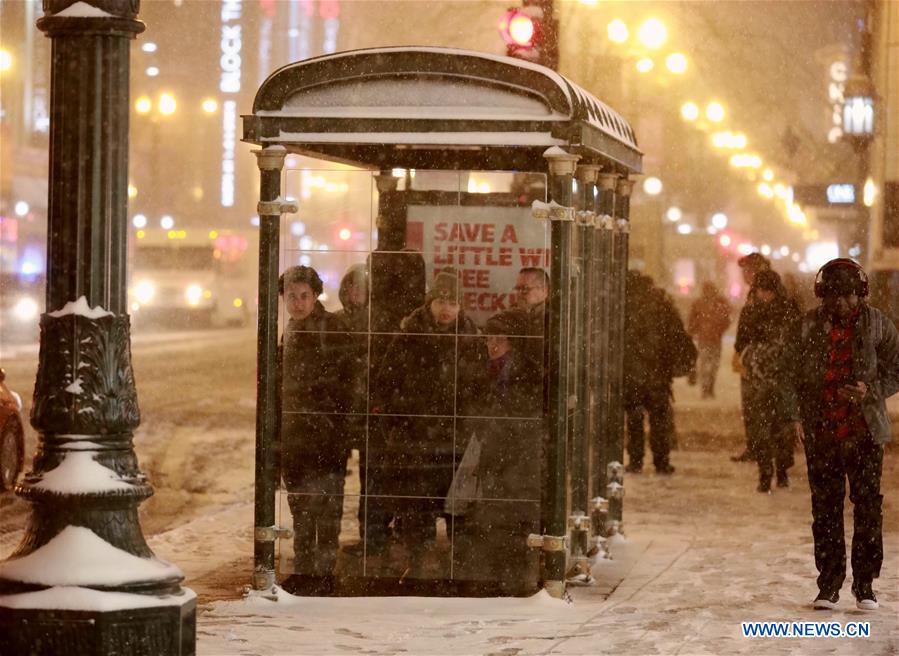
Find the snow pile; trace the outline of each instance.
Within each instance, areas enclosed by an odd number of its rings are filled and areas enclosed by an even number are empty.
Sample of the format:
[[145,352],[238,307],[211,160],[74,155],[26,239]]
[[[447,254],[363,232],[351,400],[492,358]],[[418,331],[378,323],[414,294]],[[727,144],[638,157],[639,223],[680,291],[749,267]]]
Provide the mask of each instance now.
[[66,452],[64,458],[57,467],[43,474],[40,481],[32,487],[62,494],[83,494],[132,489],[132,485],[123,479],[114,471],[98,463],[94,458],[94,454],[90,450]]
[[93,308],[90,307],[85,296],[81,296],[75,301],[68,302],[62,309],[47,313],[51,316],[56,318],[72,314],[82,316],[91,319],[96,319],[108,316],[113,316],[112,312],[107,311],[100,306]]
[[66,387],[64,391],[75,395],[79,395],[83,392],[83,388],[81,386],[82,381],[80,377],[77,377],[73,383]]
[[141,558],[112,546],[87,528],[78,526],[68,526],[47,543],[28,555],[0,563],[0,578],[27,583],[49,586],[70,586],[93,585],[112,586],[182,577],[180,568],[155,558]]
[[20,609],[50,609],[107,612],[122,610],[168,606],[181,606],[195,598],[195,593],[189,589],[184,589],[184,594],[159,596],[114,592],[107,592],[78,587],[62,586],[34,592],[4,596],[0,596],[0,607]]
[[79,1],[67,7],[63,10],[53,15],[63,17],[82,17],[86,18],[109,17],[113,17],[111,14],[85,2]]

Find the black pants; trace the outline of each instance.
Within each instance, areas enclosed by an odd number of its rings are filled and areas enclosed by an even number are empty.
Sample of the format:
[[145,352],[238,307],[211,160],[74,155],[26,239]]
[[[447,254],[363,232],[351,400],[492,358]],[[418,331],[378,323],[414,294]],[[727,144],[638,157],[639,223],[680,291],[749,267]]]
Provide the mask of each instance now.
[[674,427],[670,387],[659,387],[628,391],[625,401],[628,434],[627,447],[630,465],[642,468],[645,448],[644,411],[649,415],[649,439],[655,468],[666,468],[669,464],[669,457]]
[[326,575],[332,574],[336,563],[342,513],[345,472],[339,470],[334,472],[314,472],[305,476],[301,486],[288,490],[288,504],[293,516],[294,532],[295,572],[303,574]]
[[857,582],[870,582],[879,575],[883,558],[882,529],[882,497],[880,490],[883,455],[883,446],[876,443],[870,433],[839,441],[821,431],[807,434],[805,446],[812,499],[813,522],[812,526],[819,589],[827,591],[839,590],[846,576],[846,552],[844,538],[843,507],[845,492],[845,479],[849,481],[850,499],[854,505],[854,526],[851,555],[853,579]]
[[743,387],[744,421],[749,443],[754,444],[754,455],[758,463],[760,482],[770,483],[776,466],[778,475],[783,475],[794,464],[792,439],[786,437],[782,429],[784,423],[779,416],[775,390],[760,390],[744,383]]

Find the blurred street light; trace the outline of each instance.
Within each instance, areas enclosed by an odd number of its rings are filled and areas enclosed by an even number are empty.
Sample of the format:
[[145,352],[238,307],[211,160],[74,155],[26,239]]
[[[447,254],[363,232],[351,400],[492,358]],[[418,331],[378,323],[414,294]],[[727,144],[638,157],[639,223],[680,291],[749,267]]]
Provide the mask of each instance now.
[[711,218],[711,225],[717,229],[723,229],[727,227],[728,223],[728,217],[723,212],[719,212],[714,214]]
[[155,66],[149,66],[151,67],[146,68],[145,72],[147,76],[151,77],[155,77],[159,75],[159,68]]
[[156,52],[157,48],[156,43],[152,42],[146,42],[142,44],[141,49],[143,52],[150,53]]
[[625,43],[629,37],[629,31],[626,24],[621,19],[615,19],[608,24],[607,29],[608,39],[615,43]]
[[137,197],[138,193],[137,187],[132,184],[128,184],[127,191],[128,199],[132,199]]
[[160,223],[160,227],[165,230],[169,230],[173,228],[175,223],[173,218],[169,215],[166,215],[161,218]]
[[769,182],[773,181],[774,177],[774,173],[773,172],[770,168],[766,168],[763,172],[762,175],[763,179],[767,182]]
[[718,123],[724,120],[725,116],[725,111],[723,106],[718,101],[712,101],[707,105],[705,113],[707,118],[714,123]]
[[650,18],[640,25],[637,35],[640,42],[647,47],[651,49],[659,49],[667,40],[667,27],[658,19],[654,18]]
[[147,217],[142,214],[137,214],[132,218],[132,222],[135,228],[139,228],[138,229],[146,227],[147,223]]
[[158,103],[159,112],[164,115],[170,115],[176,112],[177,106],[176,100],[172,94],[168,93],[164,93],[160,95]]
[[136,111],[140,114],[146,114],[151,111],[152,107],[152,102],[148,96],[142,96],[137,99],[135,103],[135,107]]
[[212,98],[206,98],[202,103],[202,109],[205,113],[210,114],[216,112],[218,108],[218,104],[216,100]]
[[863,203],[866,207],[870,207],[873,205],[876,194],[876,188],[873,179],[869,177],[866,180],[863,187]]
[[647,177],[643,183],[643,189],[646,194],[651,196],[655,196],[662,192],[663,186],[662,181],[656,177]]
[[677,232],[683,235],[692,234],[692,226],[686,223],[680,223],[677,227]]
[[683,214],[680,208],[673,206],[668,209],[666,213],[666,217],[670,222],[675,223],[681,220]]
[[11,70],[13,63],[12,55],[8,51],[4,50],[0,50],[0,72],[6,72]]
[[645,57],[640,59],[636,62],[636,66],[637,70],[641,73],[647,73],[653,69],[654,65],[652,58]]
[[844,100],[843,111],[843,133],[851,137],[869,137],[873,134],[874,104],[872,86],[869,80],[865,76],[855,75],[845,84],[843,96]]
[[28,213],[30,208],[28,203],[24,201],[17,201],[14,207],[14,211],[17,216],[22,217],[26,216]]
[[681,53],[671,53],[666,59],[666,65],[669,71],[675,74],[682,74],[686,72],[688,64],[686,56]]
[[682,105],[681,110],[681,115],[685,120],[690,121],[694,121],[698,118],[700,113],[699,108],[696,103],[692,102],[687,102]]

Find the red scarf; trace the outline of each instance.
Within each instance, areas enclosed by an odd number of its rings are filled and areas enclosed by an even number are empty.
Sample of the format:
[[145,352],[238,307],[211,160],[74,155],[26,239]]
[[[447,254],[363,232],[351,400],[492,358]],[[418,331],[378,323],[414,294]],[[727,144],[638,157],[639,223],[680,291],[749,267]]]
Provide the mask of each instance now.
[[843,440],[863,433],[868,429],[857,405],[839,395],[839,390],[843,385],[855,385],[852,368],[853,342],[860,312],[858,308],[842,323],[834,321],[830,333],[830,347],[828,355],[828,362],[824,377],[823,404],[823,415],[828,432],[838,440]]

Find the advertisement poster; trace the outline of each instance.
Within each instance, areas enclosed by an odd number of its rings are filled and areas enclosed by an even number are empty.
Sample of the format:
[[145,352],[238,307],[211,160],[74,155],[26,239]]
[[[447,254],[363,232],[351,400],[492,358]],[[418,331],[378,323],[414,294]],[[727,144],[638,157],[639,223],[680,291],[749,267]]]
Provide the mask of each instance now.
[[549,222],[532,218],[530,207],[462,206],[429,206],[413,205],[408,208],[407,231],[407,247],[421,251],[425,261],[428,283],[442,270],[452,267],[458,273],[462,290],[462,303],[465,311],[479,326],[495,313],[513,307],[515,303],[514,289],[519,271],[525,267],[549,268],[550,259]]

